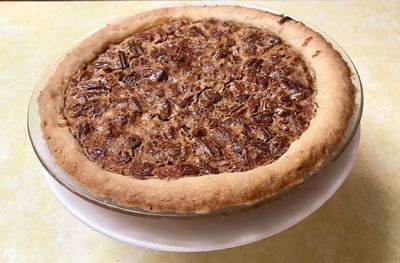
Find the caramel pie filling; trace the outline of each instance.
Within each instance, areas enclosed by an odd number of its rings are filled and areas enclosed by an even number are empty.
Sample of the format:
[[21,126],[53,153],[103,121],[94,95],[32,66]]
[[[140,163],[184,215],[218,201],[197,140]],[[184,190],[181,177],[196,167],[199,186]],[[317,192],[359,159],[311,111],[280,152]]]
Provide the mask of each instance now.
[[163,24],[146,31],[134,34],[119,44],[112,44],[95,60],[79,70],[71,79],[67,89],[63,114],[67,121],[71,132],[79,142],[86,156],[106,170],[141,179],[152,178],[174,178],[231,172],[246,171],[272,162],[278,159],[307,128],[316,109],[313,79],[304,61],[299,53],[267,30],[233,22],[214,20],[193,21],[184,19]]

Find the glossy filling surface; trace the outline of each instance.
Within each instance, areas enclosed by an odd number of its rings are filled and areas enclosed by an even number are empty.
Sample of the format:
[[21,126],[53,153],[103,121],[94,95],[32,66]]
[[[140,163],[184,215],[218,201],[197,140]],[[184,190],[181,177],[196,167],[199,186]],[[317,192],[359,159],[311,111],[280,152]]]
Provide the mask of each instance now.
[[95,60],[77,72],[71,79],[67,89],[63,114],[67,121],[71,132],[79,142],[88,158],[109,171],[141,179],[158,177],[167,179],[230,172],[246,171],[272,162],[278,159],[307,128],[316,110],[313,79],[301,55],[267,30],[237,23],[214,20],[194,21],[178,20],[133,35],[117,45],[112,45]]

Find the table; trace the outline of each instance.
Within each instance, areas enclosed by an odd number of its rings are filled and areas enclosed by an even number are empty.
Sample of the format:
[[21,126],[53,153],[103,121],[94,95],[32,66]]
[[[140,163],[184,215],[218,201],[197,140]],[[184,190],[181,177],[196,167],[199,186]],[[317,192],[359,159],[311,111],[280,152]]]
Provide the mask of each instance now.
[[36,80],[48,64],[65,48],[82,35],[112,19],[169,3],[163,2],[82,2],[0,3],[0,198],[0,262],[228,262],[400,262],[400,140],[398,135],[400,130],[400,36],[400,2],[359,1],[329,2],[236,2],[235,3],[275,9],[301,18],[317,26],[337,41],[347,52],[357,67],[364,85],[365,101],[361,140],[357,161],[348,179],[335,195],[319,210],[297,225],[273,237],[251,244],[236,248],[206,253],[177,253],[153,251],[124,244],[104,236],[83,225],[67,212],[53,196],[42,178],[40,166],[33,152],[27,135],[26,122],[27,105]]

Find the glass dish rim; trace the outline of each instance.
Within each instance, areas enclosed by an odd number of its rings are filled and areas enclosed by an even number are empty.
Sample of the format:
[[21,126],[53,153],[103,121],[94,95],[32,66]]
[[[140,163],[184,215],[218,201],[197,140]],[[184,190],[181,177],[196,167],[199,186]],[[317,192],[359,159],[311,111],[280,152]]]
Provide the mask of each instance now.
[[[192,213],[161,212],[149,211],[138,207],[121,205],[111,200],[107,202],[107,198],[95,195],[89,192],[86,194],[65,182],[48,166],[53,164],[48,164],[40,154],[36,146],[34,135],[32,135],[31,118],[32,114],[38,114],[38,112],[32,112],[35,103],[37,103],[37,97],[40,93],[41,88],[39,84],[47,74],[49,70],[53,68],[61,57],[78,43],[98,30],[101,26],[96,28],[75,41],[65,49],[62,52],[59,56],[50,63],[42,73],[36,83],[29,102],[27,117],[27,123],[28,133],[32,147],[41,164],[48,173],[59,183],[65,188],[76,195],[93,204],[113,211],[129,215],[149,218],[164,219],[197,219],[223,217],[243,212],[261,207],[279,200],[295,192],[312,179],[320,175],[338,159],[347,147],[354,136],[360,124],[363,108],[364,101],[363,90],[361,80],[357,70],[352,60],[340,45],[323,31],[309,23],[292,15],[284,14],[285,16],[301,22],[319,34],[339,52],[341,56],[346,62],[352,74],[352,82],[356,89],[355,96],[356,108],[351,118],[348,123],[347,131],[341,142],[329,153],[320,166],[305,175],[302,181],[286,187],[279,192],[248,205],[239,205],[226,207],[209,213]],[[273,14],[282,15],[283,13],[272,9],[255,7],[258,9],[269,12]],[[81,185],[75,181],[74,184]],[[41,134],[40,138],[44,141]],[[46,149],[47,144],[44,142]],[[40,126],[40,122],[36,125]],[[106,199],[106,201],[98,199]]]

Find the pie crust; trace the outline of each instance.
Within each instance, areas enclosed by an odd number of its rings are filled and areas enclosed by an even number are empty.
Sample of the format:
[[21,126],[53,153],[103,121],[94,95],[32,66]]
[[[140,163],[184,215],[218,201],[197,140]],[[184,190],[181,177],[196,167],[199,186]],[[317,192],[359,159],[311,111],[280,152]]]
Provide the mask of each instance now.
[[[201,7],[186,6],[181,7],[157,9],[125,18],[105,26],[81,41],[64,56],[42,91],[38,100],[43,135],[56,163],[78,182],[96,195],[110,197],[120,204],[142,208],[146,210],[162,211],[206,213],[230,206],[251,204],[277,193],[290,186],[301,182],[305,175],[320,165],[327,155],[341,140],[346,132],[348,120],[352,116],[354,108],[354,89],[351,79],[350,71],[338,52],[318,34],[299,22],[286,17],[255,9],[236,6],[207,6]],[[280,38],[301,54],[313,76],[316,92],[315,101],[317,105],[317,110],[307,129],[298,139],[291,143],[287,151],[277,160],[269,164],[246,171],[203,175],[194,177],[184,177],[169,180],[153,178],[142,180],[107,171],[87,158],[80,144],[71,133],[63,113],[66,89],[72,76],[83,66],[91,62],[111,44],[119,43],[132,34],[149,29],[161,24],[183,18],[196,21],[214,18],[219,20],[235,22],[265,28]]]

